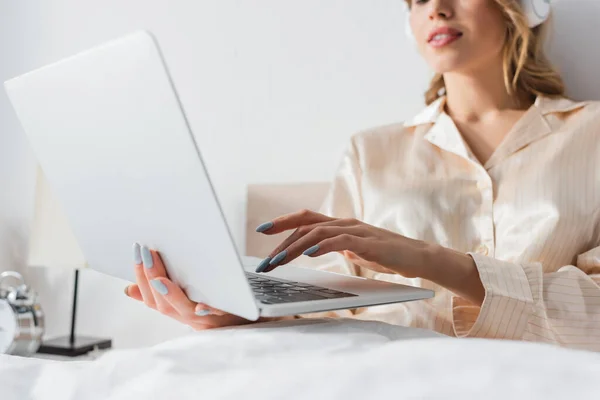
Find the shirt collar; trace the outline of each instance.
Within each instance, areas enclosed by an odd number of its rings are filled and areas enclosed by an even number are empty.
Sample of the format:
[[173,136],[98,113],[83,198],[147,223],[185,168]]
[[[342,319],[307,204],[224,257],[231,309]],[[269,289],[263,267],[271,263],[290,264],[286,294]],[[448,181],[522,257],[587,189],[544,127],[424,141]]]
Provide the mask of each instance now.
[[[563,121],[555,116],[558,114],[572,111],[586,105],[589,102],[579,102],[563,97],[554,98],[543,96],[538,96],[533,105],[514,126],[497,149],[484,166],[487,170],[509,155],[558,129]],[[424,138],[439,147],[452,152],[473,161],[477,161],[451,119],[444,109],[446,102],[446,96],[442,96],[404,123],[404,127],[429,127],[425,133]]]
[[498,147],[484,166],[488,170],[503,160],[534,142],[554,132],[558,132],[564,123],[564,119],[560,118],[558,114],[570,112],[585,106],[588,102],[579,102],[563,97],[554,98],[543,96],[538,96],[533,105],[513,127],[508,133]]
[[449,151],[472,161],[477,162],[476,158],[472,153],[456,127],[453,121],[444,109],[446,102],[446,96],[441,96],[411,119],[404,123],[404,127],[415,127],[423,134],[423,138],[433,144],[442,149]]
[[584,106],[591,102],[587,101],[577,101],[570,99],[566,97],[561,97],[553,98],[545,96],[538,96],[534,104],[540,111],[541,114],[545,116],[551,114],[563,113],[575,110]]
[[[585,105],[589,102],[578,102],[565,97],[554,98],[543,96],[538,96],[533,104],[535,105],[543,116],[550,114],[572,111]],[[444,109],[446,102],[446,96],[442,96],[440,97],[404,123],[404,127],[415,127],[419,125],[432,124],[436,122],[441,114],[445,113]]]
[[405,122],[404,125],[406,127],[415,127],[421,125],[427,124],[431,124],[435,123],[440,115],[444,112],[444,108],[446,101],[446,96],[442,96],[436,100],[421,111],[410,119]]

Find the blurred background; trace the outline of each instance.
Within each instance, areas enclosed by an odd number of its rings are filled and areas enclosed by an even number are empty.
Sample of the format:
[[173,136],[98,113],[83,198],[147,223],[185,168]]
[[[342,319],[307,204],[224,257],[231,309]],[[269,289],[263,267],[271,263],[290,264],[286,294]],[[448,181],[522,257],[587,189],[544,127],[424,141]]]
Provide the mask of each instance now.
[[[149,29],[157,38],[240,252],[244,246],[246,185],[250,184],[327,181],[331,178],[349,136],[366,128],[402,121],[423,107],[422,95],[432,74],[404,36],[404,0],[103,0],[0,0],[0,82],[138,29]],[[47,316],[47,337],[66,334],[70,318],[73,271],[25,268],[30,223],[32,218],[36,164],[4,91],[0,90],[0,271],[19,270],[39,293]],[[124,297],[122,283],[89,270],[81,271],[78,311],[78,333],[111,337],[116,348],[145,346],[188,333],[188,329]],[[589,33],[600,15],[600,3],[596,0],[564,0],[556,4],[552,32],[548,45],[552,59],[562,72],[573,98],[600,99],[600,60],[595,35]]]

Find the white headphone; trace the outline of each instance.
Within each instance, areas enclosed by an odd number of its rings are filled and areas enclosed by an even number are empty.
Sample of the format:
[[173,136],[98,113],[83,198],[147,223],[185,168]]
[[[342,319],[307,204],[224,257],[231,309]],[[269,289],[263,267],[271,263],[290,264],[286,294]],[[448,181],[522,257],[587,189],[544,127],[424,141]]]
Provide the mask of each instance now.
[[[551,8],[550,0],[520,0],[522,8],[527,18],[529,27],[533,28],[541,24],[547,20],[550,14]],[[414,36],[411,28],[409,19],[410,17],[410,12],[406,13],[405,29],[407,37],[412,41],[414,41]]]

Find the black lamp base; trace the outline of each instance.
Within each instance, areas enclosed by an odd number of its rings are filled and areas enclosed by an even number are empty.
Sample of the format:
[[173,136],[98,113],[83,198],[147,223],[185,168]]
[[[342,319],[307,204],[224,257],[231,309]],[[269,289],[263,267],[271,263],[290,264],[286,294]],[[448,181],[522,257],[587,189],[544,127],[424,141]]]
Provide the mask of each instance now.
[[108,349],[112,347],[112,341],[109,339],[105,339],[81,336],[76,336],[74,341],[72,344],[69,336],[65,336],[41,342],[42,343],[38,350],[38,353],[74,357],[86,354],[96,349]]

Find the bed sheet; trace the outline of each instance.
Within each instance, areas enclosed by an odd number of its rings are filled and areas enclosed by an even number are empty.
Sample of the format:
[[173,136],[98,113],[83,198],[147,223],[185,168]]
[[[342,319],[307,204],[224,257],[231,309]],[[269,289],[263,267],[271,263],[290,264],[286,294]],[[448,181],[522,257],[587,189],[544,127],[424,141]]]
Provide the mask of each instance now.
[[193,333],[149,348],[121,350],[114,350],[93,361],[68,362],[0,355],[0,400],[10,400],[185,399],[388,399],[530,399],[599,398],[600,354],[566,349],[548,345],[507,341],[450,338],[431,332],[366,321],[323,319],[279,322]]

